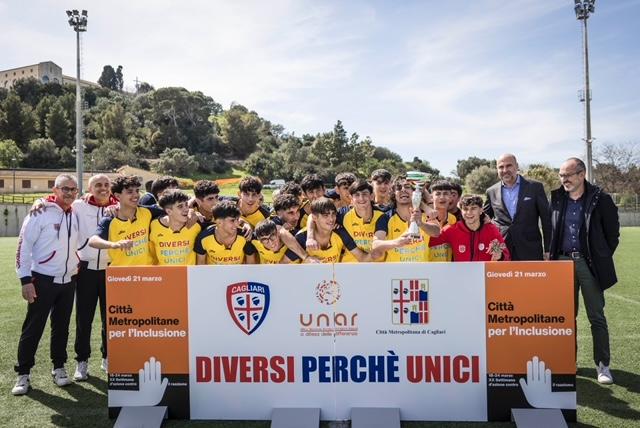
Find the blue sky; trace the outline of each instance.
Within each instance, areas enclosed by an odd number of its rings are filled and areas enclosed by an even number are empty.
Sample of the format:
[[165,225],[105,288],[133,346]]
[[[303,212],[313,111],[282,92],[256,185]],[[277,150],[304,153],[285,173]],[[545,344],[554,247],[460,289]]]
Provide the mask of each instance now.
[[[581,24],[575,19],[572,0],[329,1],[299,0],[241,1],[188,1],[157,0],[61,2],[57,0],[0,0],[0,70],[50,60],[61,66],[65,74],[75,74],[75,36],[66,21],[65,8],[88,9],[89,23],[83,46],[83,78],[96,81],[104,64],[124,65],[125,86],[133,87],[135,76],[156,86],[181,86],[206,93],[227,107],[233,100],[257,111],[260,115],[298,134],[328,131],[339,118],[348,131],[371,137],[375,143],[396,151],[406,159],[418,156],[447,174],[461,158],[472,156],[494,158],[503,152],[514,152],[522,164],[543,162],[557,167],[566,156],[584,156],[584,111],[576,93],[583,85]],[[589,22],[593,133],[596,151],[604,143],[639,142],[640,128],[640,25],[640,0],[599,0]]]

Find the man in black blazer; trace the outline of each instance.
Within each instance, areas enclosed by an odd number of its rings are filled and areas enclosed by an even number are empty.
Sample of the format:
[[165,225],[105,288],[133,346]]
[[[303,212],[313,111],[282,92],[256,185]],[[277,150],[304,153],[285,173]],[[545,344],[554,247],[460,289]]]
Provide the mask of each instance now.
[[[518,173],[518,166],[516,158],[513,154],[503,154],[498,158],[497,163],[498,175],[501,180],[487,190],[484,211],[500,229],[513,260],[539,260],[548,259],[551,234],[551,226],[549,204],[542,184],[538,182],[527,180]],[[539,225],[541,225],[544,238],[544,245]]]
[[551,207],[552,237],[550,251],[552,260],[572,260],[574,265],[575,291],[575,309],[577,317],[578,305],[578,291],[582,292],[585,308],[591,327],[593,342],[593,356],[596,367],[598,382],[602,384],[613,384],[613,378],[609,368],[610,358],[610,348],[608,326],[604,310],[605,306],[604,291],[618,282],[614,264],[613,255],[619,243],[620,229],[618,210],[609,194],[586,180],[586,167],[583,161],[577,158],[570,158],[561,165],[559,172],[562,186],[551,192]]

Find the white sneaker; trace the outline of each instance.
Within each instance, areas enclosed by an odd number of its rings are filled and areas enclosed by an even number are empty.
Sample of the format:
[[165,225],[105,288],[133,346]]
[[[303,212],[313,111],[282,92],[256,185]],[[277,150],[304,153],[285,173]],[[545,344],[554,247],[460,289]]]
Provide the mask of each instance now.
[[88,379],[89,372],[88,371],[88,362],[86,361],[79,361],[78,363],[77,361],[76,369],[73,377],[75,381],[84,381]]
[[101,364],[101,369],[106,372],[108,373],[108,360],[107,358],[103,358]]
[[605,366],[601,361],[597,367],[596,366],[597,374],[597,381],[601,384],[613,384],[613,378],[609,368],[609,366]]
[[17,380],[15,385],[12,389],[12,394],[16,396],[21,395],[27,394],[30,387],[30,375],[18,375]]
[[58,386],[61,387],[69,385],[71,382],[64,367],[52,370],[52,374],[54,383]]

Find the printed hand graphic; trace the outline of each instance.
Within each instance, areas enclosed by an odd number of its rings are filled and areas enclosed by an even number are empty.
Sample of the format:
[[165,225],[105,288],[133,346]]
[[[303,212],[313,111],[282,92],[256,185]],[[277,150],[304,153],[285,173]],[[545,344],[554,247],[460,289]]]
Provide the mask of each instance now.
[[109,390],[108,397],[108,403],[110,407],[139,406],[156,406],[162,399],[168,383],[168,378],[161,379],[161,363],[154,358],[156,357],[151,357],[144,365],[143,369],[139,370],[139,391]]
[[532,407],[539,408],[568,409],[576,409],[576,392],[552,392],[551,370],[546,367],[544,361],[539,360],[538,356],[534,356],[532,360],[527,362],[527,380],[520,379],[520,384],[527,400]]

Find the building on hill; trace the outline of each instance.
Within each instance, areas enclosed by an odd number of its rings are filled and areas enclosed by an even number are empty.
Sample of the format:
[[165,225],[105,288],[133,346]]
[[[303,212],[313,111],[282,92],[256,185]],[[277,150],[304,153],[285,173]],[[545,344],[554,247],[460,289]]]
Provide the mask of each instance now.
[[134,167],[127,165],[125,165],[115,170],[117,173],[123,175],[134,175],[141,178],[143,184],[150,180],[154,180],[160,178],[162,175],[149,171],[139,168]]
[[[18,80],[32,77],[41,82],[44,83],[75,84],[76,80],[74,77],[63,75],[62,68],[50,60],[36,64],[0,71],[0,87],[7,89],[11,89]],[[81,87],[93,87],[98,88],[101,86],[96,83],[80,79]]]
[[[55,179],[59,174],[64,173],[76,174],[76,170],[66,169],[36,169],[20,168],[14,169],[0,168],[0,194],[29,193],[46,193],[53,187]],[[85,171],[83,175],[83,189],[88,189],[88,181],[91,176],[100,173],[106,174],[111,180],[119,175],[119,173],[100,171]]]

